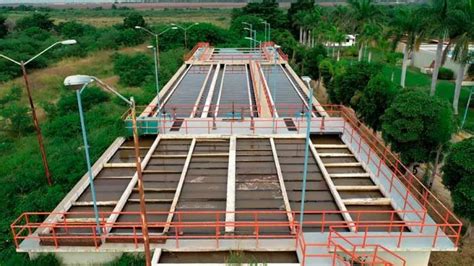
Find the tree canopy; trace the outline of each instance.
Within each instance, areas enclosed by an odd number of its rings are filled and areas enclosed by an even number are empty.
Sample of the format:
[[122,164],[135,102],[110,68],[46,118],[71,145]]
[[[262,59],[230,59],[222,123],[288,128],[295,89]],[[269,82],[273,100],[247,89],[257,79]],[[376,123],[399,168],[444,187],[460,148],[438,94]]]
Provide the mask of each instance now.
[[356,111],[358,115],[362,120],[365,123],[370,127],[375,130],[381,130],[381,117],[384,113],[387,108],[388,108],[398,92],[398,87],[394,83],[387,79],[382,75],[377,75],[370,80],[366,87],[363,91],[358,104]]
[[474,138],[471,137],[453,145],[450,152],[446,158],[444,165],[442,169],[443,173],[443,183],[451,192],[455,212],[461,216],[473,221],[474,219],[474,142]]
[[405,90],[398,95],[382,117],[382,134],[383,138],[391,147],[396,152],[400,153],[403,163],[426,162],[430,162],[434,160],[436,156],[436,149],[450,140],[451,136],[454,131],[453,116],[452,112],[447,101],[434,97],[428,97],[426,93],[420,90]]
[[376,75],[380,72],[380,66],[376,64],[372,64],[365,62],[358,62],[351,65],[347,66],[343,72],[339,72],[328,85],[328,91],[331,102],[336,103],[341,103],[345,105],[350,105],[355,106],[354,102],[351,103],[352,98],[357,94],[362,92],[367,85],[371,78]]

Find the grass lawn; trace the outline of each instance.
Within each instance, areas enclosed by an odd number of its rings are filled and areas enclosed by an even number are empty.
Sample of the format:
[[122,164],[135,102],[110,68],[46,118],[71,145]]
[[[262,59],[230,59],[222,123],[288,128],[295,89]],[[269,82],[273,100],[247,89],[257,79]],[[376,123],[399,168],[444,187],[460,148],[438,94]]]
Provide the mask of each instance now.
[[[429,91],[431,84],[431,77],[427,75],[422,73],[417,69],[413,69],[409,68],[407,72],[406,82],[406,86],[410,88],[420,88],[425,89]],[[454,94],[455,84],[451,81],[439,80],[437,85],[436,94],[437,96],[445,99],[452,103]],[[466,88],[462,88],[459,104],[459,114],[457,117],[459,124],[460,124],[464,114],[470,91]],[[391,65],[385,65],[383,71],[384,74],[390,79],[393,73],[395,83],[399,83],[401,75],[401,67],[389,66]],[[474,133],[474,108],[471,101],[471,108],[469,108],[467,119],[464,126],[464,129]]]

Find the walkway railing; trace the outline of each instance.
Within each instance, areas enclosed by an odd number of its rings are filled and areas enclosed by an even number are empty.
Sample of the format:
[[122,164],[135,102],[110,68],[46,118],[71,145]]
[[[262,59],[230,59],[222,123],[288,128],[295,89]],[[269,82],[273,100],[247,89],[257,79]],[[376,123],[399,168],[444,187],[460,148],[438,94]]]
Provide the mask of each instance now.
[[[330,252],[341,251],[350,257],[353,263],[361,263],[359,257],[366,257],[365,265],[374,265],[384,261],[377,254],[381,251],[385,252],[393,257],[392,261],[396,260],[404,260],[380,243],[391,243],[393,247],[399,247],[414,241],[423,241],[427,239],[432,242],[434,247],[439,239],[446,240],[449,236],[439,235],[440,230],[436,230],[432,233],[410,232],[409,228],[420,228],[424,226],[440,228],[448,225],[438,224],[422,224],[421,221],[415,222],[393,221],[377,221],[369,220],[362,222],[330,221],[324,219],[324,216],[347,213],[353,215],[363,216],[391,212],[395,215],[403,215],[403,212],[389,211],[307,211],[304,215],[322,215],[322,221],[304,221],[305,234],[301,234],[300,225],[297,221],[279,220],[268,219],[273,216],[286,217],[287,211],[239,211],[231,212],[241,219],[235,222],[225,221],[226,211],[178,211],[173,213],[175,218],[171,223],[161,222],[150,222],[154,219],[149,219],[148,228],[150,232],[150,241],[156,243],[163,243],[167,241],[174,241],[175,248],[179,249],[182,241],[200,239],[208,242],[199,242],[204,246],[210,248],[219,248],[222,241],[244,239],[255,241],[255,248],[262,248],[262,241],[269,239],[279,239],[293,241],[296,249],[301,251],[302,263],[311,258],[322,258],[329,259],[335,262],[344,262],[341,256]],[[21,248],[20,243],[25,240],[38,241],[41,245],[58,247],[67,246],[91,246],[97,249],[104,243],[129,243],[140,249],[143,240],[139,218],[140,212],[100,212],[99,232],[93,219],[77,217],[93,217],[93,212],[62,212],[54,213],[23,213],[11,226],[14,242],[17,248]],[[315,233],[329,233],[328,237],[320,242],[307,242],[305,236],[308,231]],[[107,217],[112,214],[127,215],[131,222],[121,222],[107,223]],[[168,216],[169,212],[148,211],[148,218],[155,216],[163,217]],[[59,216],[59,220],[55,222],[43,222],[43,218],[50,215]],[[234,234],[226,234],[226,227],[234,227]],[[170,228],[167,234],[153,232],[161,232],[166,227]],[[318,248],[318,252],[311,252],[310,248]],[[351,226],[358,229],[354,232],[350,231]],[[293,217],[300,212],[292,212]]]

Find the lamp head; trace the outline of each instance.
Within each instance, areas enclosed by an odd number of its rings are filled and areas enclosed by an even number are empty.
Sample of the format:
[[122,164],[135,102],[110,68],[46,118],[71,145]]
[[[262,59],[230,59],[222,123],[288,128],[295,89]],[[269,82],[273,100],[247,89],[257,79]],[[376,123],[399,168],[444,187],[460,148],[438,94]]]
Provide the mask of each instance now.
[[302,78],[301,76],[302,80],[306,82],[306,83],[310,83],[311,82],[311,78],[308,76],[302,76]]
[[139,26],[135,26],[134,28],[137,29],[141,29],[143,27]]
[[77,41],[73,39],[69,39],[71,40],[66,40],[59,42],[63,45],[72,45],[77,43]]
[[150,45],[146,47],[149,49],[154,49],[155,47]]
[[179,28],[176,26],[171,27],[172,30],[177,30]]
[[94,81],[94,78],[90,76],[86,75],[73,75],[65,78],[64,83],[64,85],[68,87],[73,90],[79,90],[86,85]]

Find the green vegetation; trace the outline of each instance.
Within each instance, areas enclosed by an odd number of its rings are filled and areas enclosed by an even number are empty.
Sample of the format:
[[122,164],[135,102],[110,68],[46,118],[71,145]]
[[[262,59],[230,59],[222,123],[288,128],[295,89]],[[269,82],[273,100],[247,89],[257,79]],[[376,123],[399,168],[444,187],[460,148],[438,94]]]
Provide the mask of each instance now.
[[[446,158],[443,168],[443,183],[451,192],[454,205],[454,211],[460,216],[465,218],[469,221],[474,221],[474,186],[473,188],[474,180],[474,138],[470,138],[453,145],[450,152]],[[467,226],[468,230],[472,230],[469,223]]]
[[447,102],[436,97],[427,97],[425,92],[418,90],[405,90],[397,96],[393,102],[385,112],[382,117],[382,134],[384,141],[388,143],[393,151],[400,153],[402,161],[407,164],[434,162],[432,174],[430,178],[426,181],[430,188],[438,165],[441,160],[442,152],[445,146],[450,140],[455,128],[454,128],[452,111]]
[[340,103],[346,105],[350,105],[353,107],[357,106],[359,96],[364,90],[371,78],[378,74],[381,68],[380,65],[372,64],[364,62],[357,62],[353,64],[343,68],[345,69],[336,74],[336,75],[328,85],[328,92],[332,103]]
[[377,75],[371,79],[368,83],[366,88],[364,89],[357,105],[357,113],[360,119],[371,128],[377,131],[381,129],[381,116],[390,105],[398,92],[398,87],[387,79],[382,75]]
[[[329,8],[320,7],[309,0],[297,0],[286,13],[272,0],[250,3],[242,9],[226,10],[133,10],[126,8],[83,10],[63,10],[22,6],[0,8],[0,52],[16,59],[27,59],[56,41],[73,38],[79,40],[77,45],[57,47],[30,64],[28,71],[45,73],[33,94],[38,107],[54,184],[47,188],[39,153],[21,81],[15,79],[21,74],[17,66],[0,58],[0,115],[0,160],[3,166],[0,170],[1,193],[0,212],[4,215],[0,221],[1,244],[0,261],[6,265],[58,265],[53,255],[43,256],[30,263],[25,254],[14,253],[9,227],[10,223],[24,211],[51,211],[83,174],[85,169],[75,95],[62,86],[62,79],[73,71],[106,78],[127,96],[133,95],[139,104],[147,104],[156,93],[153,75],[153,63],[151,51],[145,49],[146,42],[155,43],[145,32],[134,30],[135,26],[145,26],[155,32],[162,32],[172,22],[186,26],[196,22],[201,22],[187,32],[188,49],[201,40],[217,47],[247,47],[249,43],[241,22],[251,22],[258,31],[257,39],[263,40],[263,19],[272,24],[272,38],[289,56],[290,65],[301,75],[308,75],[326,85],[331,101],[353,107],[360,118],[375,130],[382,130],[384,138],[406,163],[427,162],[436,169],[455,127],[451,109],[456,110],[459,95],[459,113],[463,113],[469,93],[452,82],[437,78],[452,80],[453,75],[442,68],[442,51],[438,50],[438,58],[433,78],[408,65],[407,57],[424,40],[443,38],[446,34],[455,49],[456,60],[466,67],[472,55],[466,52],[466,42],[472,41],[472,8],[466,0],[435,0],[427,6],[391,7],[377,6],[370,0],[350,0],[349,5]],[[120,116],[127,108],[115,98],[96,88],[89,88],[82,94],[90,143],[92,160],[96,160],[117,136],[125,135]],[[162,88],[182,63],[182,57],[187,51],[182,30],[171,30],[160,36],[160,83]],[[464,178],[470,170],[455,174],[446,166],[445,182],[452,191],[456,211],[472,220],[472,180]],[[465,144],[454,147],[445,164],[456,165],[472,157]],[[343,42],[345,33],[358,33],[359,46],[338,49],[334,44]],[[126,255],[110,265],[143,265],[142,258]],[[396,43],[403,37],[408,43],[404,54],[395,52]],[[465,128],[474,130],[474,111],[471,107]],[[399,90],[397,85],[402,78],[402,72],[406,73],[405,90]],[[230,263],[242,261],[242,254],[232,254],[229,259]],[[432,83],[436,97],[428,97]],[[474,68],[471,64],[467,74],[473,76]],[[452,176],[464,176],[459,182]],[[459,154],[470,156],[458,160]],[[452,109],[448,105],[448,101],[455,104]]]
[[447,68],[443,68],[442,66],[439,71],[438,78],[442,80],[452,80],[454,77],[454,72],[451,70]]

